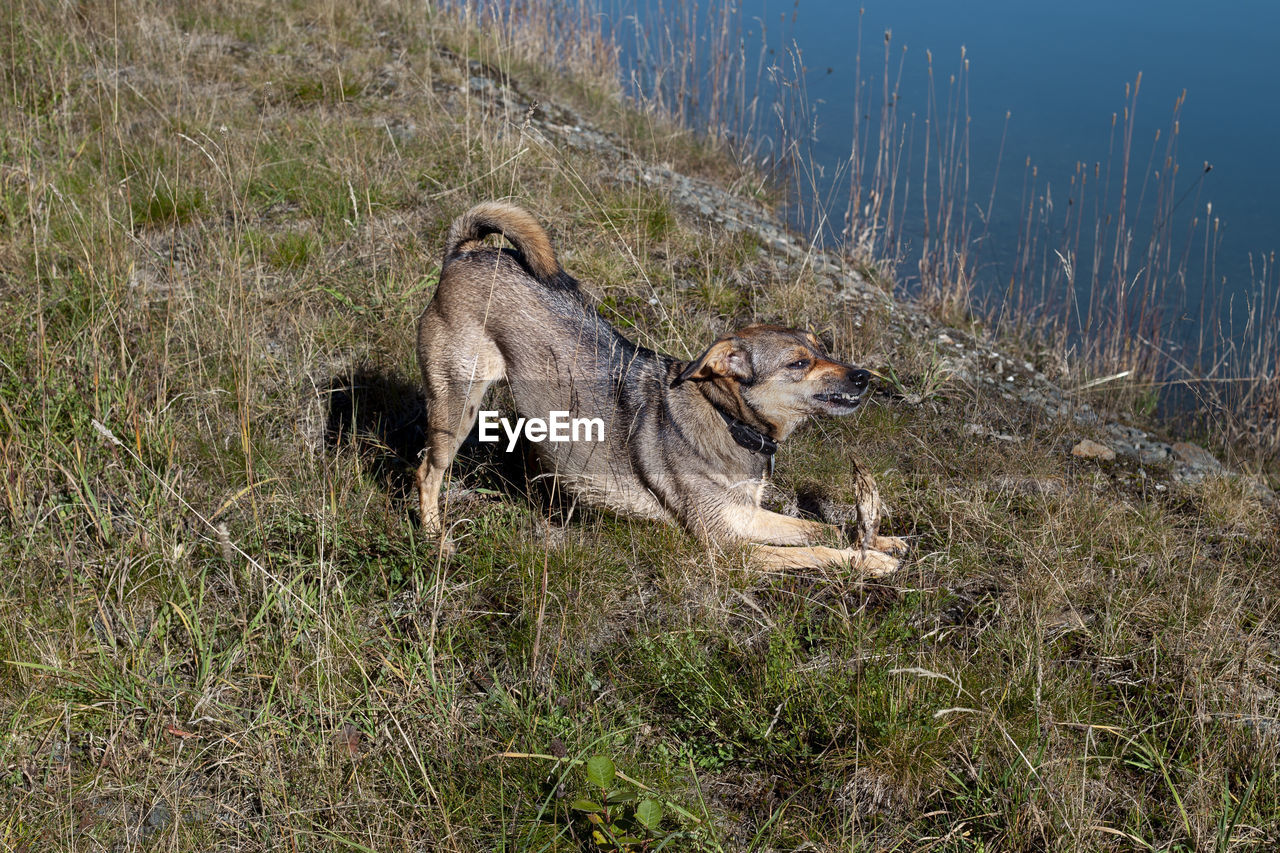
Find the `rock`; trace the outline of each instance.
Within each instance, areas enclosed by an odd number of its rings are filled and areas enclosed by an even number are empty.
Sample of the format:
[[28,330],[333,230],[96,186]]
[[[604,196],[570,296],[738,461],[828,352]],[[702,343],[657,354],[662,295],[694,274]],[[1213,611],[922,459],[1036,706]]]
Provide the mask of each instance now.
[[[1228,474],[1228,470],[1215,456],[1203,448],[1191,442],[1176,442],[1169,449],[1174,461],[1174,479],[1180,482],[1191,484],[1197,484],[1208,478]],[[1260,493],[1259,497],[1265,499]]]
[[1116,452],[1105,445],[1085,438],[1072,448],[1071,454],[1080,458],[1110,461],[1116,458]]
[[1168,461],[1172,452],[1168,446],[1158,442],[1151,442],[1138,447],[1138,458],[1141,463],[1145,465],[1150,465],[1163,463]]
[[1178,442],[1172,445],[1172,452],[1178,460],[1193,468],[1214,471],[1221,469],[1221,463],[1210,453],[1203,448],[1191,442]]

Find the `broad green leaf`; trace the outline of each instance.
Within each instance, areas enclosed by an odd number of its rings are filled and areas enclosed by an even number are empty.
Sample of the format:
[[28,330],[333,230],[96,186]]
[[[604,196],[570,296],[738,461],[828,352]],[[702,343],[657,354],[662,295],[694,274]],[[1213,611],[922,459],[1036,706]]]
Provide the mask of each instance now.
[[599,812],[604,809],[601,805],[586,799],[580,798],[574,800],[570,805],[571,809],[584,812]]
[[590,783],[601,788],[606,788],[611,785],[616,775],[616,769],[614,764],[607,756],[595,756],[588,761],[586,767],[587,778]]
[[635,808],[635,814],[636,820],[648,829],[652,830],[657,829],[661,822],[663,816],[662,807],[657,801],[647,799],[638,803]]

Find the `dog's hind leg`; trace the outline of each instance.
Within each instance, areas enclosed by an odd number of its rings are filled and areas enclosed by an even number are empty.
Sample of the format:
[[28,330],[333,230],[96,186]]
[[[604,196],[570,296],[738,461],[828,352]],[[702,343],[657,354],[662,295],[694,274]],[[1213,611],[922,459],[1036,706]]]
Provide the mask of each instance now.
[[427,440],[423,458],[417,472],[417,481],[421,522],[426,531],[440,535],[443,549],[453,550],[444,529],[439,509],[439,497],[444,478],[462,442],[475,424],[484,395],[492,383],[503,376],[503,362],[500,352],[489,340],[482,340],[474,347],[467,348],[468,355],[450,354],[446,359],[423,359],[423,370],[427,409]]

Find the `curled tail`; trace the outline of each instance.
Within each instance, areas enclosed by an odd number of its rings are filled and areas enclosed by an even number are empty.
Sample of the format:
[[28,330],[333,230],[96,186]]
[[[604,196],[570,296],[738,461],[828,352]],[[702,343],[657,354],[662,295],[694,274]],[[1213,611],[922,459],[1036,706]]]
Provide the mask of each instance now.
[[548,283],[557,280],[562,271],[546,232],[532,214],[518,206],[502,202],[484,202],[473,207],[452,223],[446,241],[444,259],[446,264],[460,253],[474,248],[474,244],[493,233],[501,234],[515,249],[525,267],[535,278]]

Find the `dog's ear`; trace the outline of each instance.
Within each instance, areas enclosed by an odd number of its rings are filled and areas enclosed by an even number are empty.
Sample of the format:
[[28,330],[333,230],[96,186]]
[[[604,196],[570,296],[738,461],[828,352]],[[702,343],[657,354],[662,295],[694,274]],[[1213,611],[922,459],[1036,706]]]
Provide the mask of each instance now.
[[743,381],[750,381],[753,375],[749,356],[738,337],[729,336],[718,340],[696,359],[690,362],[678,376],[673,385],[689,380],[707,379],[717,377],[730,377]]

